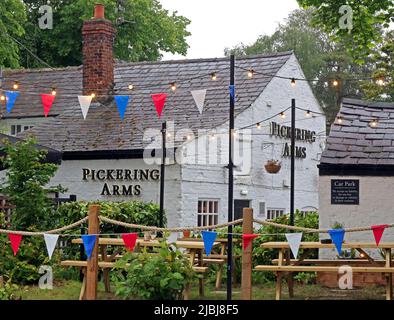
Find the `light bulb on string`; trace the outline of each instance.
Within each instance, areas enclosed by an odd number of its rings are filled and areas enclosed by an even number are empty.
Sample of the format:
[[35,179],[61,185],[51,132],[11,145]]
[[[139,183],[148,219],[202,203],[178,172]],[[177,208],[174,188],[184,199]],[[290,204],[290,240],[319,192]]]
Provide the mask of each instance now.
[[337,87],[339,85],[339,81],[335,79],[332,81],[332,85],[335,87]]
[[187,135],[186,139],[187,137],[187,141],[188,139],[189,141],[193,138],[192,137],[191,135]]
[[53,86],[51,94],[54,96],[56,96],[57,92],[56,93],[56,88],[54,87]]
[[376,84],[380,86],[384,86],[385,85],[385,81],[384,78],[379,78],[376,80]]
[[255,73],[253,69],[249,69],[247,73],[247,75],[249,79],[253,78],[254,74]]
[[294,87],[296,86],[296,82],[295,78],[292,78],[291,81],[291,86]]
[[173,92],[175,92],[177,88],[176,84],[177,83],[174,82],[170,83],[170,87]]
[[212,72],[214,73],[211,73],[211,80],[216,81],[217,80],[217,76],[216,72]]
[[370,122],[370,126],[373,128],[377,127],[378,123],[379,122],[375,119],[374,119]]
[[261,127],[261,123],[257,123],[256,126],[257,129],[261,129],[262,125]]
[[0,101],[5,101],[6,99],[6,97],[2,92],[0,96]]
[[309,118],[312,116],[312,112],[309,110],[307,110],[305,114],[306,117]]
[[18,90],[19,88],[19,82],[18,81],[14,81],[13,88],[14,90]]
[[285,119],[286,117],[285,112],[282,111],[280,114],[281,119]]
[[338,124],[342,124],[343,122],[343,117],[341,116],[337,116],[337,118],[336,119]]
[[131,84],[129,84],[128,87],[129,90],[133,90],[134,88],[135,87]]
[[90,96],[92,97],[93,100],[96,96],[97,95],[93,92],[93,94],[92,92]]

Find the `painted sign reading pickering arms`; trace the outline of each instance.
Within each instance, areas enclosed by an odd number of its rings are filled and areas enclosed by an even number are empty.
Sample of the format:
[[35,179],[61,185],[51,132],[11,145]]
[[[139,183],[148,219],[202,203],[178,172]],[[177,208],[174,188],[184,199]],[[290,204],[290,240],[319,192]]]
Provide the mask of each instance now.
[[[275,136],[286,139],[291,139],[291,127],[287,126],[283,126],[274,122],[270,122],[270,135]],[[295,141],[303,141],[312,143],[316,141],[316,132],[308,130],[295,128]],[[300,158],[302,159],[306,158],[306,147],[302,147],[296,146],[295,149],[295,154],[296,158]],[[285,143],[282,155],[282,157],[291,157],[291,145]]]
[[[160,171],[156,169],[99,169],[97,170],[85,168],[82,169],[83,177],[83,181],[106,181],[102,189],[101,196],[140,196],[142,191],[141,183],[140,185],[139,182],[146,181],[158,181],[160,178]],[[122,181],[124,184],[108,184],[113,181]],[[133,181],[133,184],[126,184],[129,181]]]

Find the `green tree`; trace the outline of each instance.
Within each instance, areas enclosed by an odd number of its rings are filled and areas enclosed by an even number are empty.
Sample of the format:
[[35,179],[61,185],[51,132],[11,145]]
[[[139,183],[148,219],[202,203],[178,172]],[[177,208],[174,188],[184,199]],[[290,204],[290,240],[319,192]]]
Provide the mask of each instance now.
[[[362,84],[362,90],[364,98],[370,100],[376,100],[394,102],[394,31],[389,31],[385,36],[382,44],[377,47],[369,57],[368,62],[373,70],[373,74],[372,75],[375,81],[368,81]],[[379,82],[379,81],[383,81],[383,85]]]
[[[361,66],[355,63],[352,57],[346,50],[343,44],[332,41],[327,33],[312,24],[313,10],[296,10],[290,13],[285,23],[279,24],[274,34],[270,36],[266,35],[260,36],[255,43],[248,45],[241,44],[232,49],[226,49],[224,53],[228,54],[232,52],[238,55],[245,55],[271,53],[292,50],[299,61],[306,78],[312,80],[310,84],[327,117],[329,123],[333,121],[338,111],[342,98],[346,96],[357,96],[359,91],[360,83],[357,81],[348,81],[344,79],[355,78],[356,75],[363,78],[369,75],[367,66]],[[332,79],[338,79],[338,86],[333,86]]]
[[25,230],[40,227],[41,229],[50,225],[52,220],[48,217],[51,211],[51,201],[47,195],[49,192],[58,191],[63,191],[60,186],[53,188],[46,189],[44,188],[55,174],[58,168],[56,164],[42,162],[46,156],[46,151],[42,150],[38,150],[35,146],[36,142],[33,138],[29,138],[25,141],[20,141],[13,144],[7,139],[3,139],[4,147],[2,148],[6,155],[1,160],[2,164],[7,170],[5,180],[1,182],[0,187],[1,194],[8,196],[10,200],[16,207],[12,215],[10,227]]
[[[391,0],[349,0],[345,1],[341,0],[296,0],[302,8],[314,8],[314,18],[313,22],[329,34],[334,41],[344,43],[349,53],[355,58],[357,63],[363,63],[368,55],[382,39],[382,29],[388,29],[390,26],[390,22],[394,22],[394,2]],[[345,15],[339,11],[341,6],[346,4],[352,8],[352,29],[344,28],[340,28],[340,19]]]
[[[167,52],[183,54],[187,53],[188,46],[186,39],[190,34],[187,30],[190,21],[186,18],[175,13],[171,13],[162,7],[158,0],[51,0],[51,6],[53,10],[53,29],[41,30],[38,25],[38,20],[41,15],[37,10],[41,5],[46,4],[47,0],[24,0],[29,17],[24,26],[26,33],[25,37],[21,41],[37,55],[52,66],[59,66],[80,65],[82,61],[82,38],[81,33],[83,21],[92,18],[94,3],[103,3],[106,8],[106,18],[112,20],[117,31],[114,50],[116,58],[125,61],[153,61],[162,58],[161,52]],[[27,51],[21,50],[21,64],[25,67],[41,67],[40,63],[33,59]]]
[[24,34],[24,30],[23,25],[26,19],[25,9],[23,3],[19,0],[2,0],[0,3],[0,66],[4,66],[8,67],[17,68],[19,65],[19,49],[17,44],[11,40],[9,36],[14,37],[20,37]]

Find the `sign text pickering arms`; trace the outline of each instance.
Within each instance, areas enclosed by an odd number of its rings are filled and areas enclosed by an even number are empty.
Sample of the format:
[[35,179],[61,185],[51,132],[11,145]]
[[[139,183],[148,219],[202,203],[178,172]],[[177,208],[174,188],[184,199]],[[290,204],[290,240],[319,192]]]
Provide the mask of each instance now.
[[[270,135],[279,137],[285,139],[291,139],[291,127],[287,126],[284,126],[274,122],[270,122]],[[316,141],[316,133],[317,132],[303,129],[295,128],[295,141],[303,141],[313,143]],[[306,158],[306,147],[295,146],[295,154],[296,158],[300,158],[302,159]],[[285,143],[282,155],[282,157],[291,157],[291,145]]]
[[[158,181],[160,178],[160,174],[159,170],[155,169],[97,169],[99,170],[85,168],[82,169],[83,181],[105,181],[101,194],[103,196],[140,196],[142,191],[140,182],[147,181]],[[122,181],[122,184],[108,184],[113,181],[114,182]],[[126,183],[132,181],[132,184]]]

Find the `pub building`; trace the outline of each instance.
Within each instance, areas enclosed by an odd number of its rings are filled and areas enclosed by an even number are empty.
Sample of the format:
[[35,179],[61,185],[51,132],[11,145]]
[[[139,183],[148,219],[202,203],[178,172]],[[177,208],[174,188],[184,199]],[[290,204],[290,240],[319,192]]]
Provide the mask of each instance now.
[[[369,102],[352,99],[344,99],[335,122],[332,126],[319,166],[319,214],[320,228],[332,228],[336,222],[345,228],[374,226],[393,223],[394,193],[394,103],[387,103]],[[345,241],[375,242],[371,231],[364,232],[354,232],[345,234]],[[389,228],[384,231],[382,242],[389,242],[394,240],[393,229]],[[332,250],[321,250],[320,255],[324,258],[333,257],[336,253]],[[373,249],[368,252],[374,257],[381,259],[378,249]]]
[[[159,202],[160,168],[161,127],[163,122],[167,123],[167,157],[165,175],[165,208],[169,226],[181,226],[210,225],[227,221],[228,179],[229,75],[229,58],[127,63],[113,60],[113,41],[116,34],[111,22],[96,15],[83,24],[83,66],[57,69],[6,70],[3,89],[11,89],[14,81],[19,81],[20,94],[11,113],[4,114],[0,121],[1,133],[23,138],[30,134],[36,137],[40,145],[62,152],[62,161],[56,176],[51,180],[50,185],[60,184],[69,190],[65,195],[75,194],[78,200],[105,200],[118,201],[137,200]],[[271,219],[289,212],[290,184],[290,137],[289,132],[291,98],[295,98],[297,103],[296,117],[297,121],[295,207],[304,212],[316,211],[318,207],[318,162],[324,147],[326,119],[307,81],[297,81],[295,88],[289,79],[305,77],[293,52],[237,58],[236,62],[235,109],[235,149],[234,208],[235,218],[240,218],[243,207],[253,207],[256,219]],[[58,92],[49,116],[44,118],[39,93],[48,93],[54,86]],[[114,95],[130,95],[130,100],[122,121],[114,101]],[[158,118],[151,94],[168,93],[162,116]],[[77,95],[96,95],[84,121]],[[207,89],[203,112],[199,111],[190,91]],[[266,171],[265,164],[271,159],[281,161],[281,170],[274,175]],[[251,68],[254,72],[250,78],[247,72]]]

